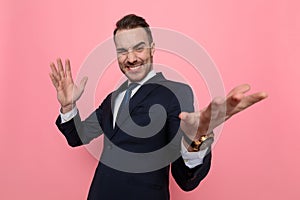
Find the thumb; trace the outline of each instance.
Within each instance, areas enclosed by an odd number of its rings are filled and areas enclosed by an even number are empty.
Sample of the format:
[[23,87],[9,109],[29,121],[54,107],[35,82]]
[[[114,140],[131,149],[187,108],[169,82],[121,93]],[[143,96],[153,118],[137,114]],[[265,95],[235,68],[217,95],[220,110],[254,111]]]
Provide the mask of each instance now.
[[179,118],[184,121],[187,120],[188,116],[188,113],[186,112],[182,112],[179,114]]
[[181,112],[179,116],[180,119],[184,122],[189,124],[193,124],[195,121],[195,115],[196,117],[197,113],[191,113],[185,112]]
[[88,80],[88,77],[86,76],[81,79],[83,80],[81,80],[79,85],[80,91],[83,91],[85,88],[86,84]]

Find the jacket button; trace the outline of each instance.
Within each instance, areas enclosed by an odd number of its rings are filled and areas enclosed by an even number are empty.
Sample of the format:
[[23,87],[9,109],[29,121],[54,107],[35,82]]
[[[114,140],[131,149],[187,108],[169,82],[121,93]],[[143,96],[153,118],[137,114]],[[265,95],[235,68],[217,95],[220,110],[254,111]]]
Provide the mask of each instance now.
[[107,147],[108,149],[112,149],[112,145],[110,144],[108,144]]

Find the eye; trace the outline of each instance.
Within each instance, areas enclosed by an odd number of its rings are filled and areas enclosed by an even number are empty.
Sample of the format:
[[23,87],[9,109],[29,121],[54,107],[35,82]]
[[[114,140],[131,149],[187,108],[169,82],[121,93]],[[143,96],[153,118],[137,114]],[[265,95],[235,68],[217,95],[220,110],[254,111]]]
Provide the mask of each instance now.
[[118,49],[117,52],[117,54],[121,55],[125,55],[127,52],[127,50],[123,49]]
[[134,51],[141,52],[145,49],[145,46],[139,46],[134,49],[136,50]]

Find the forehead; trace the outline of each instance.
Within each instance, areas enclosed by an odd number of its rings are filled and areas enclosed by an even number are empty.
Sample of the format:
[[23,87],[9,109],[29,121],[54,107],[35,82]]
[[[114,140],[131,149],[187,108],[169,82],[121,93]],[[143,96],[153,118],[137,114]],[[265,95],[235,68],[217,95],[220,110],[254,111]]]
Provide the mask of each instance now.
[[118,31],[117,32],[115,36],[115,44],[117,48],[128,48],[132,47],[137,44],[141,42],[145,42],[147,44],[149,43],[148,39],[147,34],[144,28],[142,28],[138,27],[140,28],[129,29],[125,29]]

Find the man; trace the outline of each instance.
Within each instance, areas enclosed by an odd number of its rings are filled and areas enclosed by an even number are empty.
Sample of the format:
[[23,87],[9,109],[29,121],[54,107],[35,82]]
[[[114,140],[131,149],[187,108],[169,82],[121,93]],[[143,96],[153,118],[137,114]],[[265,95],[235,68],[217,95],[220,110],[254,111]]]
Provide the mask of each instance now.
[[[187,192],[196,188],[209,171],[211,159],[210,145],[213,140],[212,130],[217,126],[232,116],[266,97],[265,93],[261,92],[247,96],[243,94],[249,90],[249,85],[242,85],[235,88],[230,92],[226,100],[216,99],[208,106],[198,113],[193,111],[193,96],[191,88],[184,84],[166,80],[161,73],[155,73],[153,69],[153,58],[155,47],[149,26],[144,19],[132,14],[124,17],[117,22],[114,32],[114,38],[120,70],[124,73],[128,80],[115,91],[108,95],[99,107],[83,122],[76,107],[76,102],[83,93],[87,78],[82,79],[78,87],[73,82],[70,61],[66,60],[64,69],[61,60],[57,60],[58,70],[53,62],[50,66],[52,70],[50,77],[57,91],[57,97],[61,107],[61,113],[56,122],[59,129],[64,135],[71,146],[78,146],[89,143],[93,139],[104,133],[104,148],[89,192],[88,199],[124,199],[165,200],[170,198],[169,191],[169,173],[170,167],[173,176],[179,186]],[[222,107],[227,106],[226,113]]]

